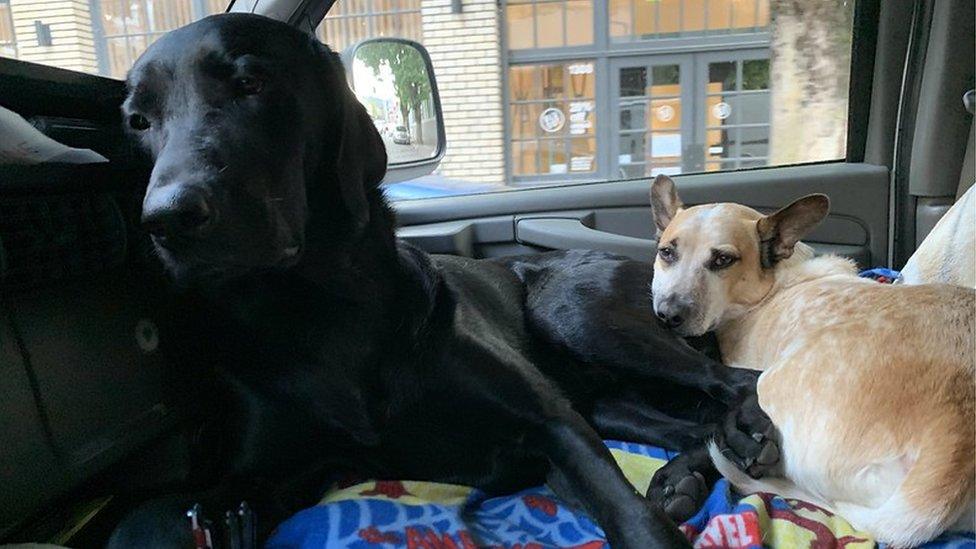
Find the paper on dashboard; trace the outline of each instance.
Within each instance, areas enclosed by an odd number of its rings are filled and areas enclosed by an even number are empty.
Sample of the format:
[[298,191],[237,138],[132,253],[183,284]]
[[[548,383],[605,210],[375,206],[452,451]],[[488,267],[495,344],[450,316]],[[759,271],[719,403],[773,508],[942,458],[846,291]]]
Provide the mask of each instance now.
[[108,162],[108,159],[93,150],[70,147],[48,137],[38,130],[17,113],[0,106],[0,164],[35,164],[48,162],[78,164],[84,164]]

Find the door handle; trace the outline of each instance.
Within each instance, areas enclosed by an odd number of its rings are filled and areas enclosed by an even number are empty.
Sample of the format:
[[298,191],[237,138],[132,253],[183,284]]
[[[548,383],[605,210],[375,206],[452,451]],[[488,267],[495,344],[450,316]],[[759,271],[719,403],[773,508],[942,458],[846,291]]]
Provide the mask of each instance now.
[[585,225],[581,220],[574,218],[523,218],[518,221],[516,227],[516,240],[521,243],[552,249],[588,249],[605,251],[644,261],[651,261],[656,253],[656,241],[611,233],[594,229]]

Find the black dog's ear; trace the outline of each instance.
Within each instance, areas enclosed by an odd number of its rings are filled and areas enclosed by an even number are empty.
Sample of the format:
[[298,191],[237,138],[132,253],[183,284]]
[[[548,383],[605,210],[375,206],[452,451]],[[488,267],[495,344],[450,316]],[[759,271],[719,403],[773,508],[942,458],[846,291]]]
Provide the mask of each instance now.
[[372,120],[349,86],[340,56],[313,38],[315,48],[333,73],[332,81],[336,82],[341,124],[338,129],[337,152],[333,169],[337,179],[342,200],[352,219],[354,233],[361,231],[369,221],[370,207],[367,196],[368,192],[378,187],[386,173],[387,165],[387,154],[381,137]]
[[341,193],[346,206],[354,220],[356,233],[365,227],[369,220],[369,204],[367,198],[367,192],[379,186],[386,172],[387,166],[387,154],[382,139],[365,109],[348,86],[344,85],[342,107],[342,124],[336,171]]
[[778,262],[789,257],[793,254],[795,245],[823,220],[829,212],[829,198],[823,194],[813,194],[798,199],[789,205],[770,215],[759,219],[757,225],[760,243],[761,264],[765,268],[770,268]]

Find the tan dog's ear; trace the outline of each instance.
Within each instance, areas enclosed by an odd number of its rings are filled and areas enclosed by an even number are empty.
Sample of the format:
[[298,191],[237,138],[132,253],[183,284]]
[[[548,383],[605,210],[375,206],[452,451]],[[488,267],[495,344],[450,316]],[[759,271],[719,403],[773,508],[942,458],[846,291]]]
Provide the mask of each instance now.
[[805,236],[823,220],[829,211],[829,198],[823,194],[812,194],[799,199],[771,215],[758,219],[757,228],[759,234],[761,261],[763,268],[770,268],[778,262],[791,256],[798,241]]
[[677,194],[674,182],[667,176],[662,174],[657,176],[653,182],[651,187],[650,196],[652,211],[657,229],[657,236],[660,236],[673,219],[676,214],[683,206],[683,205]]

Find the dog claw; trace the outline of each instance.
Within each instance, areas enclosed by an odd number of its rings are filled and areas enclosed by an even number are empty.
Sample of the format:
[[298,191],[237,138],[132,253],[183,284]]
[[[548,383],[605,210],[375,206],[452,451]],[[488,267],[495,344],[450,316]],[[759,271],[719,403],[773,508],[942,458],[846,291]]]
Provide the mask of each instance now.
[[762,442],[765,437],[764,433],[755,432],[751,434],[751,438],[758,443]]
[[756,459],[757,464],[765,466],[773,465],[779,461],[780,455],[779,449],[777,445],[771,441],[768,441],[763,447]]
[[680,523],[692,517],[704,503],[709,493],[710,486],[705,474],[697,468],[711,466],[711,461],[703,447],[697,454],[682,454],[657,471],[652,479],[646,497],[659,505],[672,520]]

